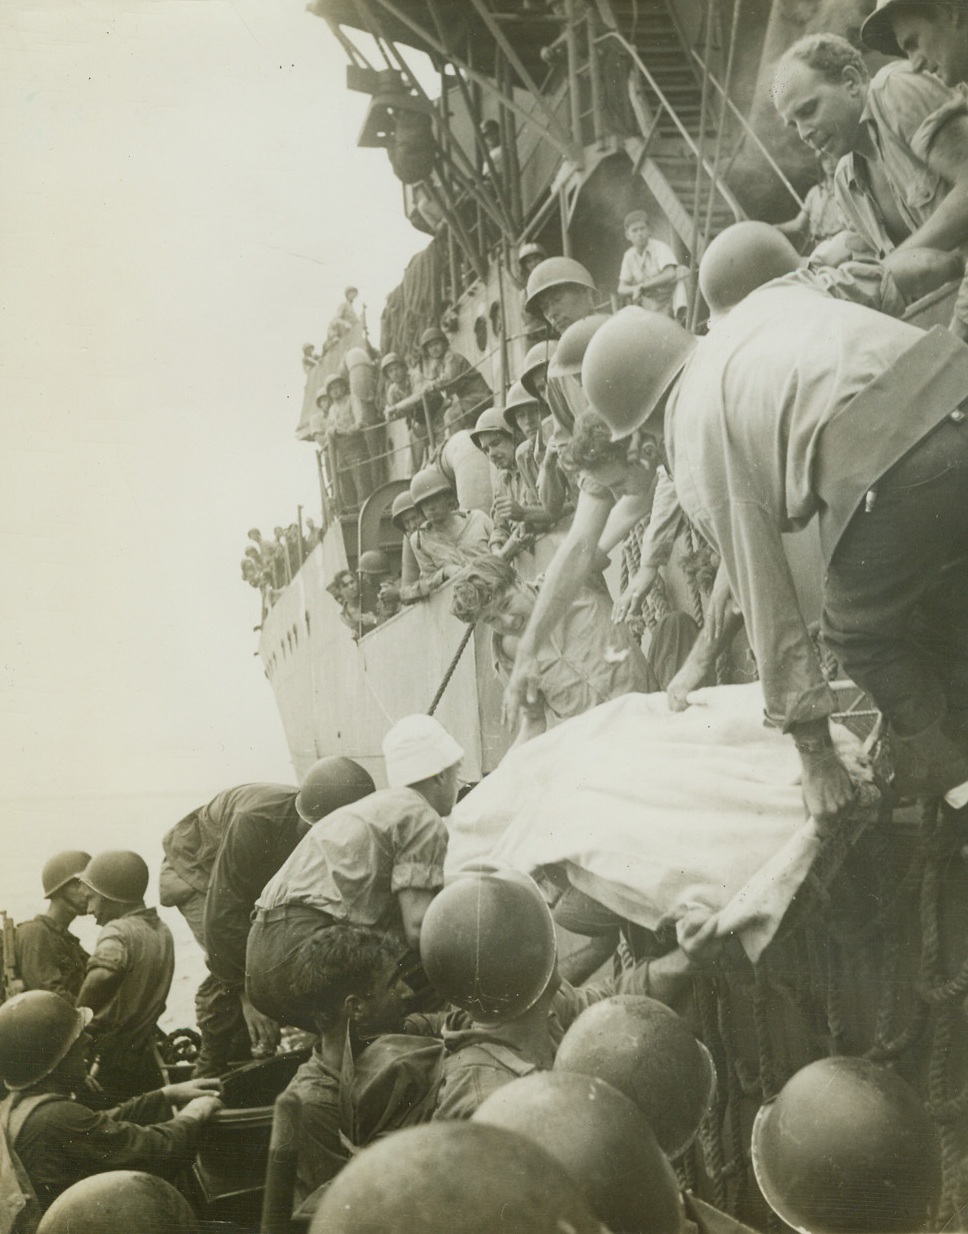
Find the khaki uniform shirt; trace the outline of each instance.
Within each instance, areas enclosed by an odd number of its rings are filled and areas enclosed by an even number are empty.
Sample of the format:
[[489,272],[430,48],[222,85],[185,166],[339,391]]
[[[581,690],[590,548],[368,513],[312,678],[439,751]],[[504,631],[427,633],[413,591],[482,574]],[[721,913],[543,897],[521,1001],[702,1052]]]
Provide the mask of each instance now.
[[446,528],[438,530],[426,524],[411,535],[410,544],[421,573],[421,586],[426,594],[443,583],[443,567],[450,565],[462,566],[480,554],[486,554],[493,529],[491,519],[480,510],[456,511]]
[[19,975],[27,990],[47,990],[55,993],[74,1003],[82,985],[89,956],[75,936],[48,916],[41,914],[29,921],[19,924],[16,929],[16,954]]
[[[876,147],[898,211],[911,233],[925,224],[951,188],[928,166],[927,154],[934,137],[952,113],[949,109],[952,103],[963,113],[965,104],[934,75],[913,72],[907,62],[895,61],[881,69],[871,80],[861,122],[865,124]],[[859,235],[877,256],[883,257],[895,248],[871,192],[865,159],[854,152],[841,158],[834,175],[834,196],[849,230]]]
[[[503,1037],[500,1026],[489,1028],[476,1026],[464,1029],[444,1029],[442,1033],[447,1050],[434,1120],[469,1119],[492,1092],[516,1079],[539,1069],[521,1050],[518,1044]],[[556,1050],[565,1033],[583,1011],[592,1005],[615,995],[649,995],[648,966],[643,964],[618,978],[576,987],[563,979],[549,1010],[549,1034]]]
[[250,783],[225,790],[175,824],[163,838],[162,845],[169,862],[178,875],[192,888],[202,893],[207,892],[212,872],[222,839],[230,823],[238,816],[244,815],[272,826],[281,813],[291,811],[296,790],[289,786],[266,783]]
[[719,553],[733,594],[742,611],[762,680],[768,716],[784,728],[828,715],[835,709],[798,604],[780,533],[800,529],[818,514],[823,547],[828,561],[840,532],[878,478],[960,402],[968,385],[968,349],[940,329],[927,334],[913,325],[832,297],[793,278],[782,278],[753,292],[697,344],[668,400],[665,433],[675,487],[685,512]]
[[[620,295],[633,296],[641,285],[666,269],[678,270],[679,264],[671,248],[661,241],[651,237],[641,255],[633,245],[624,253],[621,266],[618,289]],[[687,298],[684,285],[681,280],[665,288],[657,288],[635,301],[645,308],[672,316],[678,309],[687,307]]]
[[[16,1142],[16,1149],[44,1210],[66,1189],[92,1174],[115,1170],[146,1171],[172,1179],[178,1170],[192,1165],[202,1124],[193,1119],[175,1115],[165,1097],[158,1091],[134,1098],[109,1111],[96,1113],[67,1094],[41,1104],[27,1116]],[[14,1097],[15,1100],[55,1089],[49,1079]]]
[[88,971],[98,968],[123,974],[121,982],[105,1006],[98,1011],[92,1023],[97,1034],[99,1047],[110,1044],[112,1049],[118,1049],[121,1041],[131,1041],[133,1048],[140,1047],[151,1035],[156,1023],[164,1011],[174,972],[174,946],[171,933],[154,908],[140,907],[129,912],[103,926],[88,966]]
[[401,924],[397,893],[406,889],[435,890],[443,886],[443,866],[448,835],[440,817],[417,790],[406,788],[380,790],[332,813],[313,826],[260,895],[256,908],[269,909],[287,905],[306,905],[329,915],[336,921],[399,933]]

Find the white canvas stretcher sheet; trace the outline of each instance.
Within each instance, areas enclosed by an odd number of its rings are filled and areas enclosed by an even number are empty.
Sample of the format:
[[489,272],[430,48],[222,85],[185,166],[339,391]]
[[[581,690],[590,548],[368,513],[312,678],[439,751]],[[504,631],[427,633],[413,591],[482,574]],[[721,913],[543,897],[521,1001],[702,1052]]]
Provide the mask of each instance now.
[[[511,751],[496,770],[456,807],[451,817],[446,875],[481,860],[495,860],[529,873],[552,862],[565,864],[571,883],[607,907],[650,930],[675,920],[684,946],[696,932],[736,933],[751,959],[757,959],[773,935],[816,854],[819,841],[814,823],[805,818],[799,781],[799,759],[791,738],[764,726],[762,693],[757,683],[747,686],[718,687],[696,692],[686,712],[670,713],[666,694],[631,694],[600,706]],[[858,744],[842,731],[837,742],[855,768],[860,757]]]

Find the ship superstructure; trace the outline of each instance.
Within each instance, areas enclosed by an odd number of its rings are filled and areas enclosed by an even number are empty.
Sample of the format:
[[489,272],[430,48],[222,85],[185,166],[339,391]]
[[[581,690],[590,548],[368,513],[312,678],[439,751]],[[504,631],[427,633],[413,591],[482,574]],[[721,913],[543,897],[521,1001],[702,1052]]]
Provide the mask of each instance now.
[[[627,211],[646,207],[689,275],[690,322],[698,329],[704,315],[694,275],[704,247],[725,225],[749,216],[777,222],[796,214],[814,167],[809,152],[779,127],[765,88],[773,62],[788,43],[830,14],[830,7],[671,0],[530,0],[315,0],[309,10],[326,22],[347,53],[347,86],[371,96],[358,144],[388,149],[387,187],[400,192],[403,211],[429,244],[409,265],[381,315],[380,350],[411,358],[426,327],[442,324],[453,349],[469,359],[501,403],[538,326],[524,311],[518,251],[527,241],[579,260],[591,271],[606,307],[613,307]],[[685,1181],[719,1205],[761,1225],[767,1219],[749,1170],[750,1127],[756,1110],[798,1066],[827,1053],[859,1053],[894,1066],[918,1086],[939,1126],[945,1157],[944,1219],[952,1219],[966,1201],[965,993],[966,873],[961,848],[933,810],[910,807],[861,834],[829,843],[776,944],[757,967],[696,980],[694,1015],[717,1064],[721,1085],[700,1148],[678,1164]],[[325,586],[341,568],[355,569],[361,553],[378,546],[399,560],[401,537],[389,520],[389,505],[414,470],[405,420],[385,422],[365,330],[358,324],[326,351],[308,374],[298,435],[310,439],[318,394],[333,373],[344,371],[364,413],[370,446],[371,494],[359,510],[342,500],[339,460],[327,445],[317,451],[324,534],[263,617],[260,651],[300,776],[320,754],[346,753],[380,776],[381,735],[404,713],[433,709],[468,752],[463,774],[472,781],[496,767],[509,743],[485,631],[471,633],[450,614],[447,588],[354,640]],[[665,598],[702,621],[702,596],[681,563],[696,548],[686,532],[665,575]],[[453,459],[455,480],[482,509],[490,502],[479,456]],[[527,578],[541,573],[563,534],[559,529],[540,538],[516,563]],[[953,290],[948,287],[908,311],[920,325],[946,321]],[[800,596],[807,616],[819,611],[818,591]],[[845,4],[836,12],[846,31],[854,12]],[[873,718],[854,717],[865,733]]]

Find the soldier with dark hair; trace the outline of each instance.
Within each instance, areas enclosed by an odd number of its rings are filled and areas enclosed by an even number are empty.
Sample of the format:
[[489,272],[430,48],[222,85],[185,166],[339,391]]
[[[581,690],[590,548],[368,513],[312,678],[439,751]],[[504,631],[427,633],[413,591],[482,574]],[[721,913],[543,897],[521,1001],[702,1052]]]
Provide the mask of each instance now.
[[48,911],[16,926],[16,957],[18,974],[25,990],[50,990],[73,1004],[80,990],[89,956],[68,927],[76,917],[89,913],[87,892],[78,878],[90,860],[90,855],[81,851],[67,851],[56,854],[45,863],[42,873],[43,892],[49,903]]
[[402,1032],[412,993],[401,975],[400,962],[404,951],[399,940],[385,933],[347,924],[336,924],[326,931],[312,933],[296,946],[290,971],[294,997],[314,1008],[315,1028],[320,1037],[311,1057],[299,1069],[286,1090],[300,1099],[298,1168],[294,1199],[297,1206],[314,1190],[331,1179],[350,1158],[350,1149],[341,1133],[340,1092],[348,1079],[346,1051],[357,1057],[378,1034]]

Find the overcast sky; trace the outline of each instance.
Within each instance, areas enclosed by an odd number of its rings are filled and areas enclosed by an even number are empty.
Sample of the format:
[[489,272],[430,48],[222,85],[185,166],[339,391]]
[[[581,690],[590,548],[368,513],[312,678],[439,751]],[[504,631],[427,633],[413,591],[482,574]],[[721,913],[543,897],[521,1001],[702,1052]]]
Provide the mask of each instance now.
[[383,300],[424,238],[406,223],[386,154],[354,146],[367,100],[345,90],[344,55],[323,22],[304,13],[301,0],[5,0],[0,7],[0,419],[0,550],[2,554],[0,732],[3,795],[207,791],[250,778],[292,779],[284,738],[255,650],[258,595],[241,582],[239,566],[247,529],[291,522],[298,504],[319,515],[313,451],[293,438],[302,393],[301,344],[319,341],[348,281],[359,285],[375,338]]

